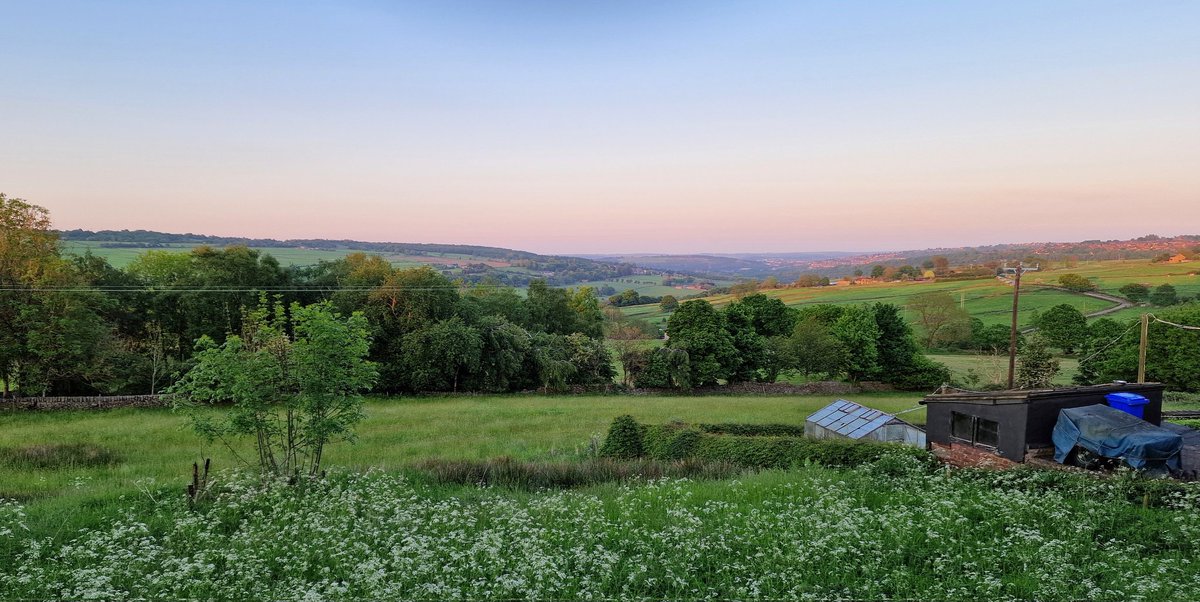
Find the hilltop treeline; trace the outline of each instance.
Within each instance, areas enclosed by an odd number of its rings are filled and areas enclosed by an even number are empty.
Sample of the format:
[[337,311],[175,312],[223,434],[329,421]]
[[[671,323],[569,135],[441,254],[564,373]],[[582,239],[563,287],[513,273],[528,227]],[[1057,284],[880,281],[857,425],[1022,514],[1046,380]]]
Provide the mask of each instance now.
[[[544,280],[551,285],[560,286],[590,281],[610,280],[631,275],[640,271],[633,265],[597,261],[577,257],[542,255],[525,251],[473,245],[375,242],[348,240],[305,239],[282,240],[263,238],[229,237],[190,234],[178,234],[141,230],[109,230],[93,231],[76,229],[59,232],[61,240],[99,243],[105,247],[158,249],[170,246],[189,245],[222,247],[239,246],[266,248],[298,248],[333,251],[348,250],[415,257],[463,256],[462,263],[469,266],[459,276],[466,282],[492,281],[510,286],[525,287],[535,280]],[[500,270],[487,265],[482,261],[503,261],[523,271]]]

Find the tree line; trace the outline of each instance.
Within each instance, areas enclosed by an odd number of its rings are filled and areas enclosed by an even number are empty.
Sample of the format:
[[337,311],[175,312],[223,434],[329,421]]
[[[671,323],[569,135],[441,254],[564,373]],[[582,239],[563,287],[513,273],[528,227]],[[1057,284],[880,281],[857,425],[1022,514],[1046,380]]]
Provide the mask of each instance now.
[[779,299],[753,293],[718,309],[701,298],[680,303],[667,322],[668,339],[662,349],[628,346],[618,351],[627,382],[631,386],[683,388],[745,382],[774,382],[782,375],[793,374],[811,378],[846,378],[852,381],[881,381],[902,389],[931,390],[951,378],[946,367],[925,357],[908,323],[904,320],[899,307],[885,303],[850,306],[823,304],[798,308],[785,306]]
[[284,268],[271,256],[243,246],[219,249],[203,246],[186,253],[147,251],[122,270],[93,255],[62,256],[46,209],[0,194],[0,375],[6,396],[17,387],[22,395],[138,394],[160,392],[195,362],[197,340],[220,346],[231,335],[249,336],[247,315],[268,303],[289,311],[325,302],[336,316],[364,315],[370,340],[368,359],[378,367],[377,392],[448,391],[508,391],[537,388],[549,389],[610,383],[615,371],[602,340],[604,316],[591,289],[557,289],[540,280],[531,281],[525,297],[513,289],[489,284],[464,286],[427,267],[397,269],[381,257],[359,253],[313,266]]

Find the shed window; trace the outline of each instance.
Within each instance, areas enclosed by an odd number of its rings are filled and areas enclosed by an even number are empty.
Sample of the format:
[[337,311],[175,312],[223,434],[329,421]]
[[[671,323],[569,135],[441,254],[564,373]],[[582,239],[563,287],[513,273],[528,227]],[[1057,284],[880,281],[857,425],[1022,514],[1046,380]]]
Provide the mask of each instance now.
[[958,412],[951,412],[951,437],[973,444],[991,447],[998,447],[998,422]]

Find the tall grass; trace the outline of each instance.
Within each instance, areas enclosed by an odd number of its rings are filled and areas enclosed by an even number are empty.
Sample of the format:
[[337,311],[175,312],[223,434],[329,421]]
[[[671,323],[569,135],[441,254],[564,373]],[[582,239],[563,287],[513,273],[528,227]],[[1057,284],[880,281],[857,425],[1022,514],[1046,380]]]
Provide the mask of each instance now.
[[429,460],[417,464],[415,468],[434,482],[441,484],[496,486],[528,490],[579,488],[607,483],[626,483],[650,481],[666,478],[686,478],[706,480],[731,478],[745,472],[745,468],[728,463],[691,460],[664,462],[646,459],[638,460],[615,460],[603,458],[575,461],[523,462],[507,458],[485,460]]

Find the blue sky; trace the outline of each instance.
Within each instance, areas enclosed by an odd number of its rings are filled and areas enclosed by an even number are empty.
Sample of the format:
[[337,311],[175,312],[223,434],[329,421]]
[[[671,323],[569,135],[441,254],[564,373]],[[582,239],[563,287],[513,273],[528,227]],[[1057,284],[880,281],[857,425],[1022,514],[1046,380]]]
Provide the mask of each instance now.
[[44,2],[0,3],[5,42],[0,57],[5,86],[0,107],[0,191],[49,207],[59,228],[140,228],[236,235],[488,244],[547,252],[865,250],[1200,232],[1200,2],[421,2]]

